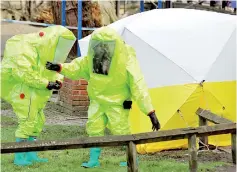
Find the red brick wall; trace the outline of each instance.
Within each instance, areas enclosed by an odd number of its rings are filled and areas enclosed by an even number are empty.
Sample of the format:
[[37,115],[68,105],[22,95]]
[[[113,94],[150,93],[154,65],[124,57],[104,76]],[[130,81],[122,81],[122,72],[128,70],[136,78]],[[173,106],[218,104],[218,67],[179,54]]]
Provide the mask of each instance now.
[[62,88],[61,88],[59,93],[60,97],[60,105],[64,107],[64,112],[74,115],[82,117],[87,117],[87,112],[89,104],[89,100],[88,95],[86,90],[87,88],[87,82],[84,80],[79,80],[73,81],[67,78],[65,78],[64,81]]

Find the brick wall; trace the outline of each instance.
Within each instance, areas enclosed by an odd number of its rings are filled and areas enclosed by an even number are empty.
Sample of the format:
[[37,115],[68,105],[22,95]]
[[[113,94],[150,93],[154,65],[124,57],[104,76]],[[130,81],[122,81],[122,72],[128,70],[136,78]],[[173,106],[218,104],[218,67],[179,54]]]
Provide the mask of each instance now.
[[87,82],[84,80],[79,80],[73,81],[67,78],[65,78],[64,81],[62,88],[60,89],[59,96],[60,94],[59,102],[60,104],[63,108],[64,113],[82,117],[87,117],[87,112],[89,104],[89,100],[88,95],[86,90],[87,88]]

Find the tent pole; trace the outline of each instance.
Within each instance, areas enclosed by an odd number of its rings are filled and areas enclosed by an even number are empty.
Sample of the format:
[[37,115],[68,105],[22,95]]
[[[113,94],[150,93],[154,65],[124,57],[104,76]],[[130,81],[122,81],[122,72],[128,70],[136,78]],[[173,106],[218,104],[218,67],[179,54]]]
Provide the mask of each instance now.
[[78,41],[77,45],[78,43],[77,56],[80,57],[81,55],[80,48],[78,40],[80,40],[82,37],[82,0],[78,0],[78,27],[77,38],[78,36],[77,43]]

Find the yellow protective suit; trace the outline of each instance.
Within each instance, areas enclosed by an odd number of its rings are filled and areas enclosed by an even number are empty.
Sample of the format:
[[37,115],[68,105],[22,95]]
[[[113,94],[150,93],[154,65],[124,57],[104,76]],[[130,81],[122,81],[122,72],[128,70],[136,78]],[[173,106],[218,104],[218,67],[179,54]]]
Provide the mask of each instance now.
[[[128,116],[129,116],[129,109],[123,109],[123,102],[127,100],[135,100],[143,114],[147,114],[153,110],[153,108],[146,84],[138,62],[136,58],[136,54],[134,49],[128,45],[126,45],[120,36],[112,29],[108,27],[103,27],[93,32],[91,38],[87,56],[75,59],[70,63],[65,63],[61,65],[61,74],[73,80],[77,80],[83,78],[88,81],[88,85],[87,89],[90,100],[90,105],[88,111],[88,120],[86,129],[89,136],[103,136],[104,134],[105,127],[109,128],[112,134],[119,135],[130,134],[130,128]],[[101,74],[96,70],[94,68],[97,58],[99,59],[102,53],[101,47],[106,46],[109,52],[106,52],[111,59],[108,63],[110,69],[105,74]],[[96,55],[96,51],[100,51]]]
[[49,81],[55,82],[56,80],[63,81],[63,76],[57,73],[48,70],[44,67],[47,61],[63,63],[67,57],[68,54],[76,39],[73,33],[65,27],[59,26],[52,26],[43,29],[36,33],[17,35],[9,39],[6,43],[4,54],[1,67],[1,98],[2,98],[12,105],[13,109],[17,116],[19,125],[15,134],[17,138],[27,138],[30,136],[38,136],[42,130],[45,120],[43,110],[52,93],[46,88]]

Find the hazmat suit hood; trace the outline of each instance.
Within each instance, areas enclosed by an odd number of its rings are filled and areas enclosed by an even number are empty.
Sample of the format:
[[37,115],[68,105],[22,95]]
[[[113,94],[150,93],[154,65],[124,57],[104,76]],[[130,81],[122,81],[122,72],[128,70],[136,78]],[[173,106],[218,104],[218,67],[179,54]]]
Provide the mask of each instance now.
[[125,65],[127,57],[125,49],[126,49],[124,42],[120,36],[116,31],[111,28],[107,27],[103,27],[99,29],[95,31],[94,31],[91,37],[89,45],[88,54],[89,61],[92,73],[102,75],[108,75],[113,76],[119,67],[124,69],[125,71],[126,65]]
[[[47,61],[55,63],[64,63],[72,47],[75,42],[76,38],[72,32],[66,28],[60,25],[54,25],[56,26],[51,26],[43,29],[34,35],[37,41],[34,46],[35,46],[38,56],[38,67],[40,68],[40,72],[42,76],[44,76],[49,80],[54,81],[55,79],[55,72],[47,70],[45,67],[45,65]],[[56,80],[63,80],[63,78],[61,75],[57,75],[60,77]]]
[[72,32],[66,28],[62,26],[58,25],[54,26],[52,26],[45,28],[41,30],[35,35],[37,40],[36,48],[39,56],[39,59],[42,64],[46,64],[47,60],[48,61],[55,63],[61,63],[65,62],[66,59],[76,39],[76,38]]

